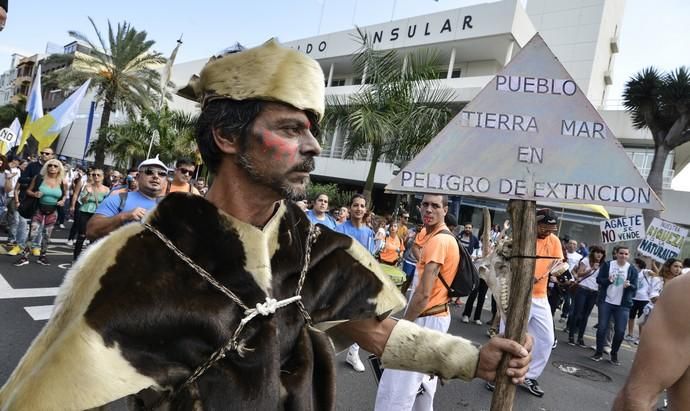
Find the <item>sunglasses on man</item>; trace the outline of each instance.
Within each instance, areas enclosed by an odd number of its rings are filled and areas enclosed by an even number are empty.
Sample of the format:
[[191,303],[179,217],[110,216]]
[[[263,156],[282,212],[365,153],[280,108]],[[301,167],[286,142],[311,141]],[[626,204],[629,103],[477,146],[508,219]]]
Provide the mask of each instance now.
[[194,170],[186,169],[182,168],[178,168],[178,171],[182,174],[189,175],[187,176],[192,176],[194,172]]
[[42,155],[50,155],[54,154],[51,152],[47,152],[43,151],[39,153]]
[[145,168],[141,170],[146,176],[151,176],[155,174],[162,178],[167,176],[167,172],[163,170],[151,168]]

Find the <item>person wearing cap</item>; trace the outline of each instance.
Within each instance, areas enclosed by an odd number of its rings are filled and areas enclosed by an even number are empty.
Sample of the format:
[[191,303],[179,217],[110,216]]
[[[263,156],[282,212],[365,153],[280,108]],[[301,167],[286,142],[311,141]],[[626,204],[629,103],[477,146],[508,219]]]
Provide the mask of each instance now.
[[[558,227],[558,220],[552,209],[544,208],[536,211],[536,255],[534,275],[534,283],[527,327],[527,331],[534,339],[534,347],[532,353],[532,360],[522,387],[537,397],[542,397],[544,393],[537,380],[541,375],[547,364],[551,353],[554,340],[554,330],[553,319],[547,296],[548,281],[556,281],[556,275],[561,273],[567,268],[567,264],[562,262],[564,257],[560,240],[555,234]],[[500,328],[502,333],[505,326],[505,322],[502,318]],[[493,389],[493,384],[486,384],[489,390]]]
[[[1,407],[14,410],[89,409],[135,393],[130,403],[135,409],[204,410],[254,409],[335,410],[336,350],[356,342],[381,357],[384,367],[419,371],[445,378],[494,378],[503,352],[512,355],[507,373],[515,383],[521,382],[529,362],[530,337],[523,345],[497,337],[478,349],[466,340],[388,317],[404,307],[404,298],[368,252],[352,238],[311,222],[291,200],[304,197],[315,157],[319,154],[318,123],[324,112],[324,74],[318,63],[304,54],[270,41],[256,48],[231,52],[211,60],[180,94],[201,103],[196,139],[202,158],[216,178],[205,198],[176,192],[164,197],[140,224],[128,224],[90,246],[67,275],[51,318],[0,392]],[[165,168],[147,165],[140,168],[140,190],[153,199],[149,186]],[[127,220],[121,217],[112,229]]]
[[86,227],[86,238],[92,241],[104,236],[125,224],[135,221],[141,221],[149,210],[155,207],[164,188],[164,183],[167,176],[168,170],[164,163],[157,157],[145,160],[138,165],[137,191],[123,191],[116,195],[111,195],[105,198],[97,207]]

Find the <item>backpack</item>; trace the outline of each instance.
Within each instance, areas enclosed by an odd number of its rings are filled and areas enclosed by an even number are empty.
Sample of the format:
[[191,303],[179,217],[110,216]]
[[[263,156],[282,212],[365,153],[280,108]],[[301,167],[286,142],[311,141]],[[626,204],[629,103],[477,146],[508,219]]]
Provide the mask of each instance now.
[[[129,190],[122,192],[118,194],[119,198],[119,202],[117,212],[118,210],[118,214],[124,211],[126,204],[128,196]],[[162,197],[157,197],[155,201],[157,203],[161,202]]]
[[460,262],[454,279],[449,285],[439,272],[438,276],[442,283],[448,291],[449,298],[463,297],[467,296],[479,286],[479,273],[473,262],[469,253],[453,234],[448,230],[442,230],[436,234],[446,234],[452,236],[455,240],[459,248],[460,256]]

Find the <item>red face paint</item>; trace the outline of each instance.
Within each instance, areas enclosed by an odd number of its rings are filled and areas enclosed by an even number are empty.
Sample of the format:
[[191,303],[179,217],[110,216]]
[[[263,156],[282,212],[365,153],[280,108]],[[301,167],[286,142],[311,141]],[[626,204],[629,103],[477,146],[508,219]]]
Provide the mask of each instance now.
[[263,130],[261,133],[261,138],[259,142],[262,147],[262,153],[268,153],[270,157],[276,161],[287,160],[292,160],[296,157],[298,146],[296,143],[282,138],[268,130]]

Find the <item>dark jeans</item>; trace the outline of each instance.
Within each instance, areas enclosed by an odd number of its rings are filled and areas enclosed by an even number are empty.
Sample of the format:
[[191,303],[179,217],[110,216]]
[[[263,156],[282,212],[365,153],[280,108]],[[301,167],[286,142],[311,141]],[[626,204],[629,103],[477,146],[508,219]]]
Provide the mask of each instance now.
[[598,322],[596,346],[596,353],[601,354],[606,341],[606,336],[609,330],[609,320],[613,317],[614,325],[614,335],[611,350],[611,354],[617,354],[624,337],[625,330],[629,315],[629,308],[611,304],[604,301],[598,306]]
[[562,300],[560,291],[557,285],[552,286],[554,287],[547,288],[547,299],[549,303],[551,311],[552,317],[553,317],[556,311],[560,305]]
[[561,313],[560,317],[565,318],[569,317],[570,311],[571,313],[572,298],[571,294],[566,290],[565,292],[561,291],[563,303],[561,309]]
[[76,206],[74,213],[73,220],[73,225],[72,225],[68,236],[68,240],[73,240],[77,237],[79,226],[79,219],[80,213],[79,209],[80,205],[81,204],[77,203]]
[[[64,204],[62,207],[58,206],[57,209],[57,211],[58,215],[56,224],[59,225],[64,224],[66,214]],[[69,204],[67,200],[66,199],[65,204]]]
[[575,294],[573,304],[574,310],[571,318],[568,319],[573,321],[572,322],[569,332],[569,337],[574,340],[575,333],[577,330],[578,336],[578,340],[582,340],[586,329],[587,321],[596,302],[598,295],[598,291],[579,287]]
[[[486,282],[482,279],[480,279],[480,282],[477,288],[471,292],[467,299],[462,315],[470,317],[472,311],[472,307],[476,298],[477,301],[477,305],[475,309],[473,320],[480,320],[486,295],[488,290],[488,286]],[[494,313],[493,305],[492,303],[492,313]]]
[[78,222],[78,224],[76,220],[74,224],[79,226],[78,229],[78,235],[74,246],[73,255],[73,259],[77,260],[82,251],[84,242],[86,239],[86,229],[88,222],[93,215],[93,213],[84,212],[80,212]]

